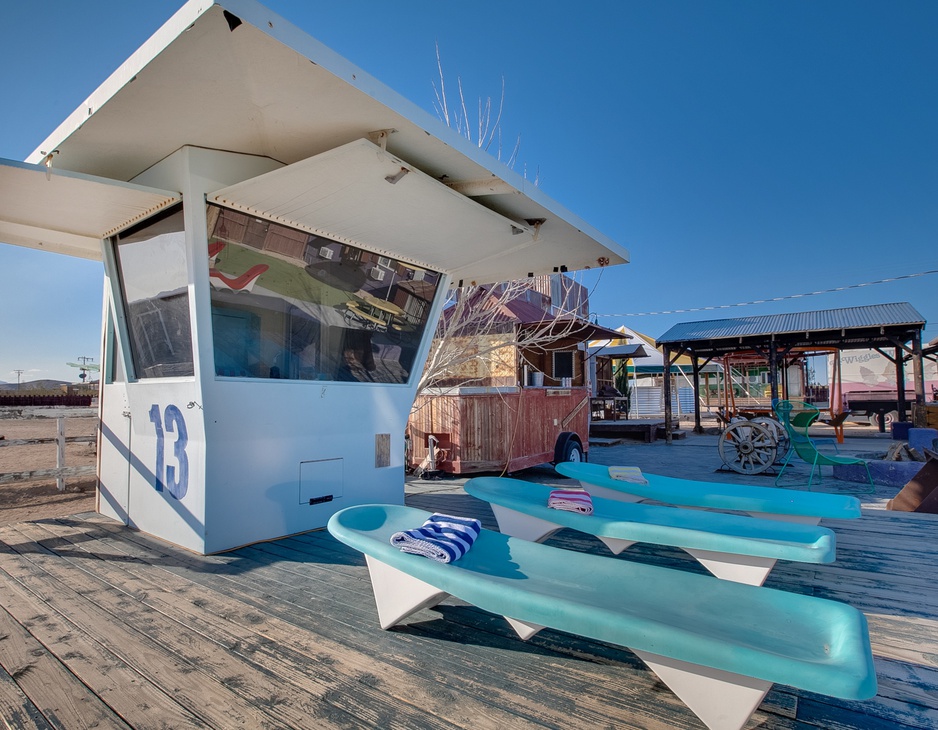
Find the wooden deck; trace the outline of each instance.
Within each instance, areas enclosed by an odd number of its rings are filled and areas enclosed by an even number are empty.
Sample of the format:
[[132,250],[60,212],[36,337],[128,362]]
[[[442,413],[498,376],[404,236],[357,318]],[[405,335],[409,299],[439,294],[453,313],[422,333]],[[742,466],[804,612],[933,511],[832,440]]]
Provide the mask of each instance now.
[[[12,728],[270,728],[539,728],[700,728],[700,722],[627,650],[547,630],[525,643],[516,638],[504,620],[451,600],[412,616],[404,627],[380,631],[363,558],[320,531],[208,557],[195,556],[96,515],[87,515],[0,527],[0,717]],[[748,726],[770,730],[797,728],[938,728],[938,571],[934,558],[936,518],[871,510],[856,523],[829,523],[838,535],[838,560],[833,566],[809,567],[781,563],[766,585],[848,601],[869,617],[880,686],[879,696],[865,703],[843,702],[776,685]],[[443,481],[438,492],[409,495],[410,504],[455,514],[476,514],[494,528],[489,508]],[[639,559],[698,571],[698,564],[681,552],[635,547],[617,559]],[[603,552],[599,543],[566,530],[551,540],[559,546]]]

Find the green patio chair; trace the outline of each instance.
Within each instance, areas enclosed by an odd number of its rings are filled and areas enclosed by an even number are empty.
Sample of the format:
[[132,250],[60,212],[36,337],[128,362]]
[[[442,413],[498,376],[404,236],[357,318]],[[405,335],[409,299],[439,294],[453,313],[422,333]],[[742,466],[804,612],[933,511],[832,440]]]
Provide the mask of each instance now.
[[[774,419],[781,430],[781,435],[779,441],[779,455],[778,460],[785,461],[793,455],[793,448],[784,425],[784,419],[778,410],[778,403],[789,402],[793,406],[788,414],[791,425],[797,429],[802,430],[807,434],[809,427],[819,421],[821,413],[818,407],[810,403],[795,400],[785,401],[777,399],[773,402],[773,411]],[[821,437],[823,438],[810,437],[816,446],[831,446],[835,454],[839,452],[836,438]],[[784,450],[784,456],[781,455]]]
[[819,416],[819,409],[812,405],[804,402],[783,400],[776,404],[775,411],[784,427],[788,436],[790,446],[782,467],[775,481],[777,487],[794,454],[806,463],[811,465],[811,471],[807,485],[810,492],[813,484],[813,478],[816,471],[820,482],[822,478],[821,467],[826,466],[847,465],[862,465],[867,475],[869,486],[864,493],[872,493],[875,489],[867,462],[861,458],[825,453],[820,451],[816,442],[808,436],[808,428]]

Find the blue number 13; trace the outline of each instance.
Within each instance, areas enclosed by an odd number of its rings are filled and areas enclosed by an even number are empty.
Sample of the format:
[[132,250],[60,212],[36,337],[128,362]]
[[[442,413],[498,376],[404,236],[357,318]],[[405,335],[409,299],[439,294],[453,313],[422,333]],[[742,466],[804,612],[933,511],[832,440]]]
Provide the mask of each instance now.
[[[166,407],[161,418],[159,404],[152,404],[149,413],[149,417],[155,428],[157,440],[156,449],[155,482],[154,486],[157,492],[164,489],[177,499],[182,499],[188,491],[188,457],[186,451],[188,435],[184,418],[177,406],[171,404]],[[177,434],[173,447],[173,454],[179,466],[165,465],[165,444],[164,423],[166,432]]]

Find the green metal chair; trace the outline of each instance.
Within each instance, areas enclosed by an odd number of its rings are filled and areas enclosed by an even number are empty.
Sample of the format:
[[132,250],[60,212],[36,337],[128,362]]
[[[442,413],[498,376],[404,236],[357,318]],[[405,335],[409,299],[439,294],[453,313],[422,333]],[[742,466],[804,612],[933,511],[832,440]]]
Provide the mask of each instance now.
[[810,492],[813,484],[813,478],[816,471],[820,482],[822,478],[821,467],[826,466],[847,465],[862,465],[869,481],[869,487],[864,493],[872,493],[875,489],[868,465],[864,459],[836,454],[830,454],[819,451],[817,443],[808,436],[808,428],[819,417],[820,411],[814,406],[805,402],[784,400],[778,402],[774,409],[785,429],[789,439],[789,450],[782,467],[775,480],[776,487],[794,454],[812,467],[807,486]]
[[[801,401],[787,401],[792,407],[788,415],[791,425],[797,429],[802,430],[807,434],[809,427],[820,419],[820,410],[813,404]],[[787,431],[784,427],[784,419],[778,410],[778,403],[787,402],[775,399],[773,406],[773,414],[782,431],[779,446],[784,448],[785,456],[778,455],[780,460],[784,461],[791,457],[794,453]],[[825,438],[811,438],[816,446],[820,445],[831,446],[835,454],[839,452],[836,438]]]

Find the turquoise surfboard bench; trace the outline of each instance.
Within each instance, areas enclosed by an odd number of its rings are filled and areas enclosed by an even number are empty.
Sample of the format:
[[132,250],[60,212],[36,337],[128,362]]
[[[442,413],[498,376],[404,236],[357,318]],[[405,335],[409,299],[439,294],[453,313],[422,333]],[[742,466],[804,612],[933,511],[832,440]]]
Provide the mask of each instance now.
[[832,530],[816,526],[723,513],[611,500],[591,496],[594,514],[590,515],[548,508],[547,501],[554,487],[503,477],[476,477],[466,482],[464,489],[468,494],[490,503],[502,533],[538,542],[545,540],[564,527],[595,535],[617,555],[636,541],[682,548],[698,560],[716,577],[761,586],[778,559],[811,563],[829,563],[835,561],[836,541]]
[[782,488],[741,485],[696,481],[645,473],[648,484],[644,485],[611,478],[607,466],[589,463],[563,462],[555,465],[555,470],[562,475],[577,480],[591,495],[626,501],[641,501],[646,499],[681,506],[745,512],[757,517],[813,524],[818,524],[821,519],[855,519],[861,516],[860,501],[854,496],[806,492]]
[[398,550],[389,543],[391,534],[420,526],[432,513],[399,505],[361,505],[340,510],[329,519],[328,530],[338,540],[365,554],[382,629],[390,628],[420,609],[434,606],[450,595],[490,612],[504,616],[523,640],[545,627],[629,648],[641,658],[709,728],[740,730],[775,682],[821,694],[853,700],[871,699],[878,691],[865,616],[851,606],[830,600],[727,581],[671,569],[556,548],[484,529],[467,554],[449,565]]

